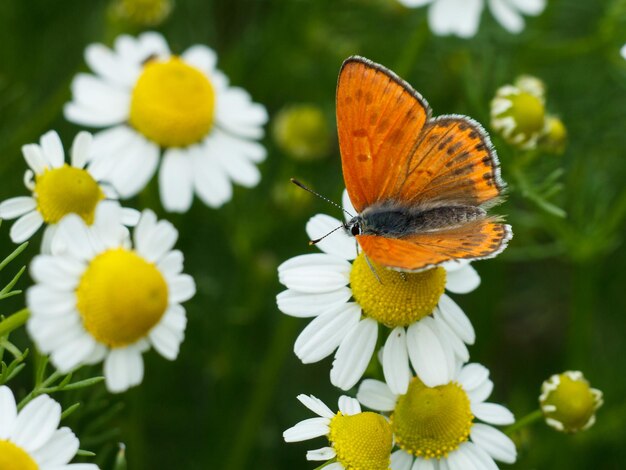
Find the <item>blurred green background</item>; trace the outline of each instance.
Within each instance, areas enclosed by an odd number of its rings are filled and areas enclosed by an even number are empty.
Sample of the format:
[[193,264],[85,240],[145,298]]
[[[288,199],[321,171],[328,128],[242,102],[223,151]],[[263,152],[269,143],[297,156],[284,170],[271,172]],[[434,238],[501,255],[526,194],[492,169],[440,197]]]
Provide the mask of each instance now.
[[[334,128],[334,95],[338,69],[350,54],[361,54],[398,72],[428,99],[435,114],[458,113],[470,115],[489,127],[489,103],[497,88],[526,73],[540,77],[548,87],[547,108],[560,116],[568,129],[569,143],[563,156],[540,155],[522,174],[531,191],[510,174],[521,154],[494,137],[511,190],[507,203],[496,211],[506,215],[516,234],[508,250],[496,259],[475,264],[484,282],[473,294],[454,297],[473,321],[478,340],[470,350],[473,359],[489,367],[496,385],[493,400],[507,404],[519,418],[536,409],[541,382],[555,372],[579,368],[606,399],[593,429],[575,436],[560,435],[539,422],[516,436],[520,457],[514,469],[623,469],[626,461],[626,378],[624,362],[626,355],[626,252],[623,247],[626,207],[626,62],[618,53],[626,39],[626,0],[552,0],[541,17],[529,18],[526,30],[518,36],[509,34],[485,11],[478,35],[470,40],[435,37],[428,29],[425,9],[408,10],[393,0],[177,0],[169,18],[159,28],[177,53],[196,43],[207,44],[219,53],[219,68],[268,108],[271,118],[286,105],[309,102],[321,108],[333,133],[328,157],[305,161],[292,158],[277,147],[269,128],[264,143],[269,150],[258,188],[236,190],[232,201],[215,211],[196,201],[187,215],[166,215],[158,201],[156,181],[129,204],[138,208],[149,207],[171,220],[181,232],[178,246],[186,255],[185,271],[195,278],[199,292],[187,305],[189,324],[178,361],[171,363],[153,353],[147,354],[144,384],[120,396],[110,397],[102,384],[79,395],[59,394],[54,397],[67,405],[79,400],[85,405],[66,421],[81,439],[82,448],[97,452],[96,463],[111,469],[118,442],[126,443],[129,469],[135,470],[172,468],[240,470],[245,468],[274,469],[315,468],[305,460],[305,450],[325,445],[324,441],[285,445],[280,433],[310,414],[295,400],[298,393],[313,393],[333,407],[340,393],[329,385],[330,359],[311,365],[302,365],[291,351],[296,335],[308,322],[287,317],[276,310],[275,295],[282,290],[276,275],[277,264],[292,256],[316,251],[308,246],[303,224],[316,212],[336,214],[332,208],[289,185],[289,177],[296,176],[336,201],[341,199],[342,175]],[[79,128],[62,120],[61,106],[70,98],[69,84],[76,71],[86,71],[82,52],[89,42],[111,42],[118,33],[140,31],[112,20],[107,0],[2,0],[0,8],[0,200],[27,193],[21,180],[25,167],[19,148],[51,128],[59,131],[67,148]],[[564,219],[552,215],[534,201],[532,191],[559,167],[564,170],[549,201],[568,212]],[[32,387],[32,365],[10,385],[21,397]],[[23,295],[3,302],[0,312],[7,315],[24,306]],[[13,250],[6,222],[0,230],[0,245],[3,256]],[[17,261],[25,265],[38,251],[39,237]],[[29,342],[23,333],[12,338],[24,348]],[[96,369],[80,371],[85,377],[98,373]],[[5,269],[1,281],[6,282],[12,272]],[[29,287],[28,275],[17,286]]]

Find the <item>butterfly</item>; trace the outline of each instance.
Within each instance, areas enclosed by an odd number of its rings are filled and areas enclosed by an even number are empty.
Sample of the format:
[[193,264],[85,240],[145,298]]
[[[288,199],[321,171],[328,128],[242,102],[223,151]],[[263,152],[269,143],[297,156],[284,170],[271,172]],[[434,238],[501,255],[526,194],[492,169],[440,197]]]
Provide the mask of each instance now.
[[366,256],[376,264],[401,271],[421,271],[451,260],[474,260],[493,257],[503,251],[512,236],[511,226],[502,223],[501,218],[487,215],[487,209],[501,202],[505,184],[501,178],[498,158],[487,134],[480,124],[468,117],[459,115],[444,115],[434,118],[426,100],[406,82],[385,67],[357,55],[345,60],[339,74],[336,97],[336,114],[344,180],[351,201],[358,214],[345,225],[346,231],[355,237]]

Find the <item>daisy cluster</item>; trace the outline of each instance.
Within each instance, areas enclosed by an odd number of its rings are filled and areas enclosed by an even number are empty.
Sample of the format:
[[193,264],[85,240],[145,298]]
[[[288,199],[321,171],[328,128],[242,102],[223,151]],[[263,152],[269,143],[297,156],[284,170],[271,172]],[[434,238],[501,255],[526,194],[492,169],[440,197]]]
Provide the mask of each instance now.
[[[98,129],[95,134],[79,131],[67,153],[57,132],[46,132],[38,142],[21,147],[27,167],[23,180],[28,193],[0,202],[1,219],[16,219],[9,232],[14,243],[22,243],[43,229],[40,253],[30,262],[30,274],[35,283],[25,293],[29,316],[26,328],[38,351],[47,356],[59,374],[68,374],[83,366],[102,363],[105,385],[111,393],[123,392],[141,383],[144,376],[144,353],[151,349],[170,361],[177,359],[188,321],[183,303],[195,296],[195,280],[183,272],[184,254],[175,248],[179,232],[170,222],[158,219],[153,210],[124,207],[122,201],[143,191],[158,171],[158,187],[163,207],[170,212],[188,212],[196,196],[207,206],[217,208],[232,199],[234,184],[252,188],[261,180],[258,165],[267,154],[260,142],[268,116],[264,107],[254,102],[244,89],[233,86],[217,66],[217,56],[208,46],[196,45],[179,54],[172,52],[163,36],[150,32],[134,37],[123,35],[116,39],[112,48],[99,44],[88,45],[84,55],[91,73],[80,73],[72,80],[72,100],[64,106],[65,117],[75,124]],[[58,429],[62,407],[46,395],[29,394],[19,408],[10,389],[0,386],[0,468],[90,470],[95,464],[68,464],[78,450],[78,440],[67,427]]]
[[[495,426],[514,424],[513,414],[504,406],[487,401],[494,387],[488,369],[478,363],[469,363],[468,346],[475,342],[475,331],[469,319],[453,298],[472,291],[480,285],[480,276],[468,262],[452,262],[418,273],[401,273],[376,265],[358,250],[354,239],[342,230],[333,231],[343,222],[327,215],[319,214],[310,219],[306,226],[307,235],[314,241],[327,234],[317,245],[321,253],[301,255],[287,260],[278,267],[279,281],[288,288],[276,296],[278,308],[287,315],[312,319],[297,338],[293,350],[303,363],[317,362],[334,354],[330,375],[331,383],[344,391],[357,386],[356,400],[342,396],[337,414],[315,397],[302,395],[297,398],[317,416],[301,422],[284,432],[285,441],[292,442],[326,436],[329,446],[307,452],[307,459],[327,461],[329,469],[418,470],[497,469],[496,461],[512,464],[516,459],[516,449],[512,440]],[[380,363],[384,380],[362,379],[373,360]],[[346,213],[356,213],[345,191],[342,203]],[[361,405],[373,410],[362,412]]]

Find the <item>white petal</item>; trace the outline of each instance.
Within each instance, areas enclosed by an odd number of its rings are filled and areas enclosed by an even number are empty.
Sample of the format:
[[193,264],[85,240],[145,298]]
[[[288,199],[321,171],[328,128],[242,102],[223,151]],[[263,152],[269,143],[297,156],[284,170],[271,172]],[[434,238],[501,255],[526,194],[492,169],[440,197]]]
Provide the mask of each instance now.
[[457,449],[449,453],[447,457],[447,463],[450,469],[451,470],[484,470],[475,466],[472,452],[467,452],[466,448],[462,443]]
[[458,376],[457,381],[462,384],[465,391],[469,392],[482,386],[489,379],[489,370],[481,364],[475,363],[471,363],[464,366]]
[[[149,333],[150,342],[159,353],[168,360],[175,360],[178,355],[181,343],[184,338],[184,331],[186,324],[186,317],[183,309],[177,309],[168,309],[163,319]],[[182,317],[179,315],[182,310]],[[168,318],[173,316],[176,318]]]
[[191,206],[193,199],[193,177],[192,158],[189,153],[178,149],[168,149],[164,154],[163,159],[159,173],[159,182],[161,202],[167,211],[183,213],[188,211]]
[[174,246],[178,238],[178,232],[171,222],[164,220],[160,220],[153,226],[151,230],[147,232],[142,236],[136,236],[136,251],[149,261],[156,262],[168,253]]
[[130,89],[134,84],[140,72],[139,66],[130,64],[123,60],[107,47],[101,44],[90,44],[85,51],[85,60],[89,67],[101,77],[117,85]]
[[167,277],[174,276],[181,273],[183,268],[184,256],[182,252],[178,250],[171,250],[161,258],[157,264],[158,269]]
[[437,0],[430,8],[428,14],[430,29],[437,35],[443,35],[454,34],[460,37],[467,38],[474,36],[477,32],[483,5],[482,0]]
[[473,459],[474,463],[479,470],[498,470],[498,467],[493,460],[487,453],[474,443],[468,441],[462,444],[466,453],[470,454]]
[[359,403],[356,399],[343,395],[338,399],[338,405],[339,409],[343,415],[352,416],[361,413],[361,408]]
[[84,362],[86,358],[91,355],[96,346],[94,338],[86,333],[70,341],[66,342],[51,353],[51,361],[59,371],[66,373],[71,371]]
[[493,403],[472,403],[471,408],[473,414],[481,420],[490,424],[499,425],[509,425],[515,422],[514,416],[508,409],[501,405]]
[[467,344],[473,344],[475,340],[475,332],[470,321],[459,306],[449,297],[447,295],[443,294],[440,298],[438,305],[436,308],[453,331]]
[[297,442],[311,439],[322,436],[327,435],[329,431],[329,419],[318,417],[304,420],[283,432],[283,437],[286,442]]
[[40,138],[40,144],[44,157],[52,168],[60,168],[64,163],[65,158],[63,146],[57,131],[49,131]]
[[[413,8],[418,7],[420,7],[431,3],[435,0],[399,0],[399,2],[407,7]],[[395,470],[397,469],[392,469]]]
[[519,33],[524,29],[525,23],[522,15],[518,12],[505,0],[489,0],[489,6],[493,15],[500,24],[511,33]]
[[186,274],[179,274],[168,283],[169,293],[169,303],[181,303],[187,301],[195,295],[196,289],[195,283],[192,277]]
[[[356,258],[356,241],[354,237],[349,237],[343,228],[343,223],[334,218],[324,214],[318,214],[311,218],[307,223],[306,228],[306,233],[312,241],[323,237],[328,234],[324,239],[316,244],[316,247],[325,253],[337,256],[348,260],[352,260]],[[341,227],[337,231],[337,227]]]
[[261,178],[261,174],[255,163],[251,162],[250,160],[240,153],[236,142],[228,141],[224,141],[221,151],[215,152],[214,156],[219,162],[221,166],[232,181],[242,186],[249,188],[256,186],[259,182]]
[[334,291],[318,294],[307,294],[292,290],[285,290],[277,295],[277,303],[279,310],[286,314],[297,317],[311,317],[316,316],[327,310],[336,308],[346,303],[351,297],[352,293],[348,286]]
[[391,454],[391,464],[390,466],[391,470],[410,470],[413,462],[413,456],[402,450],[397,450]]
[[137,132],[125,125],[119,125],[106,130],[100,131],[93,136],[93,142],[90,148],[89,158],[90,164],[88,168],[90,173],[98,180],[102,180],[109,181],[111,173],[116,167],[125,157],[128,149],[132,147],[132,143],[137,139]]
[[500,431],[488,425],[476,423],[472,427],[470,433],[472,441],[493,458],[502,462],[511,464],[515,462],[517,454],[514,442]]
[[263,137],[263,131],[262,127],[267,121],[268,117],[267,112],[263,106],[252,102],[250,95],[244,90],[238,87],[230,87],[222,91],[216,103],[216,120],[219,125],[229,131],[239,136],[252,139],[257,139]]
[[41,395],[30,402],[19,412],[12,435],[11,441],[28,452],[32,452],[38,449],[46,443],[52,436],[59,424],[61,416],[61,406],[47,395]]
[[482,385],[472,390],[466,390],[469,397],[471,403],[479,403],[483,402],[488,399],[491,394],[493,390],[494,385],[491,380],[485,380]]
[[74,292],[56,290],[44,284],[39,284],[31,287],[27,290],[26,297],[27,305],[33,314],[51,316],[60,315],[72,311],[76,304],[76,298]]
[[433,317],[435,321],[437,329],[443,341],[448,344],[453,351],[456,357],[463,363],[467,362],[469,359],[469,352],[465,344],[448,325],[439,314],[436,310]]
[[152,55],[168,56],[170,52],[168,45],[163,35],[156,32],[151,31],[149,32],[145,32],[139,35],[137,39],[142,54],[144,58],[142,61]]
[[0,420],[0,440],[7,440],[12,434],[17,416],[17,408],[14,396],[12,392],[8,387],[3,385],[4,386],[0,386],[0,417],[3,417]]
[[78,133],[73,142],[71,150],[71,163],[73,167],[80,168],[84,168],[88,160],[90,152],[90,148],[93,141],[93,135],[84,131]]
[[392,392],[397,395],[404,395],[407,391],[411,375],[406,340],[406,333],[404,327],[397,327],[390,332],[384,346],[382,363],[385,380]]
[[278,267],[279,281],[287,287],[305,293],[323,293],[337,290],[345,286],[349,283],[349,275],[351,268],[351,264],[345,260],[331,255],[323,254],[310,254],[308,255],[301,255],[287,260]]
[[378,323],[369,317],[359,322],[356,327],[351,329],[345,338],[343,338],[335,355],[330,375],[332,384],[344,390],[352,388],[361,378],[371,359],[375,348],[378,331]]
[[144,367],[141,352],[132,346],[126,348],[112,349],[105,360],[104,365],[104,372],[106,385],[108,390],[113,393],[117,393],[122,392],[133,386],[138,385],[143,380]]
[[185,62],[197,68],[204,73],[207,74],[211,73],[215,68],[217,61],[217,56],[215,52],[207,46],[201,45],[194,45],[186,50],[182,55]]
[[137,134],[126,150],[118,156],[119,163],[111,172],[108,179],[118,192],[121,198],[126,198],[134,196],[142,190],[155,173],[159,159],[159,147],[154,143],[149,141]]
[[387,385],[383,382],[372,379],[365,379],[360,385],[358,390],[357,397],[360,403],[369,408],[378,411],[389,412],[394,410],[396,403],[397,396],[393,394]]
[[480,284],[480,277],[475,269],[469,264],[468,264],[462,268],[452,271],[448,271],[447,274],[446,290],[454,293],[461,294],[469,293],[477,288]]
[[310,322],[297,338],[294,347],[294,351],[303,363],[311,363],[316,362],[328,356],[337,348],[344,337],[358,324],[361,313],[360,307],[354,303],[350,303],[328,311],[320,315]]
[[31,275],[36,282],[49,285],[51,287],[61,290],[73,290],[77,285],[84,269],[84,265],[68,257],[64,257],[45,255],[39,255],[34,258],[30,266],[30,271]]
[[56,465],[63,466],[69,463],[76,454],[79,448],[79,441],[71,430],[67,426],[55,431],[50,439],[47,443],[32,454],[32,457],[37,461],[40,466],[44,466],[46,469]]
[[414,369],[421,380],[429,387],[433,387],[445,384],[450,382],[452,373],[449,369],[449,366],[444,348],[437,335],[425,321],[418,321],[409,327],[407,333],[407,344],[409,356]]
[[22,147],[22,152],[26,161],[28,165],[36,174],[40,174],[50,167],[50,166],[46,159],[40,146],[36,144],[27,144]]
[[332,419],[335,415],[326,404],[319,399],[312,395],[306,396],[308,395],[300,394],[297,398],[302,404],[315,413],[319,416],[325,418]]
[[626,58],[626,45],[625,45],[621,48],[620,53],[625,60]]
[[146,243],[148,239],[151,235],[155,229],[157,222],[156,214],[152,211],[146,208],[141,214],[139,221],[136,226],[134,230],[133,237],[134,245],[137,246],[142,243]]
[[10,230],[10,234],[11,240],[15,243],[21,243],[27,240],[43,225],[44,221],[42,215],[37,211],[33,211],[21,216],[12,226]]
[[205,144],[197,148],[192,149],[194,188],[199,198],[209,207],[219,207],[232,198],[232,185],[226,173],[215,156],[211,154],[213,150],[211,143],[207,142]]
[[64,107],[64,114],[68,120],[96,127],[101,127],[119,124],[128,120],[130,109],[131,94],[129,90],[123,89],[113,85],[95,76],[81,73],[74,78],[71,85],[73,96],[73,101]]
[[[434,459],[426,460],[418,457],[415,460],[410,470],[438,470],[437,464]],[[443,462],[440,459],[439,462]],[[469,470],[468,468],[464,470]]]
[[345,470],[345,468],[342,463],[336,462],[334,462],[330,464],[323,467],[324,469],[325,470]]
[[77,259],[82,260],[89,261],[95,256],[95,252],[90,231],[83,220],[78,216],[74,214],[69,214],[62,219],[57,226],[57,232],[52,241],[52,249],[53,253],[60,252],[66,250]]
[[306,455],[307,460],[312,461],[326,461],[335,458],[336,454],[335,450],[331,447],[324,447],[319,449],[308,451]]
[[356,216],[358,212],[353,205],[348,194],[347,190],[344,190],[342,194],[342,204],[345,211],[344,214],[346,221],[349,221],[352,217]]
[[535,16],[540,14],[545,8],[546,4],[546,0],[509,0],[518,10],[527,15]]
[[23,196],[19,197],[11,198],[0,203],[0,219],[14,219],[36,209],[37,203],[34,198],[27,196]]
[[49,354],[53,352],[58,348],[64,346],[66,343],[75,341],[83,336],[87,334],[77,311],[71,310],[61,315],[53,316],[46,316],[38,314],[33,310],[33,314],[27,324],[27,330],[29,334],[43,353]]

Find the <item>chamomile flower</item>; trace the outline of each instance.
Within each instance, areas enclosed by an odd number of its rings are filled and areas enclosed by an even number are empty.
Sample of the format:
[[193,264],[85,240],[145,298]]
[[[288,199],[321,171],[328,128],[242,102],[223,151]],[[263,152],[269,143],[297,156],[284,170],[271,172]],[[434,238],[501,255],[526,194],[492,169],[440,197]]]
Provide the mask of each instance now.
[[265,148],[256,141],[264,135],[263,127],[268,117],[264,106],[252,102],[250,95],[242,88],[230,86],[225,75],[216,68],[217,56],[211,49],[202,45],[192,46],[180,55],[172,54],[165,40],[159,33],[147,32],[136,38],[124,35],[117,38],[113,50],[99,43],[88,46],[85,53],[86,62],[96,75],[78,74],[72,84],[73,100],[65,106],[65,117],[76,124],[107,129],[95,134],[96,145],[90,156],[89,168],[97,177],[110,181],[123,198],[131,197],[143,189],[156,171],[162,156],[159,172],[160,197],[167,211],[186,212],[192,204],[194,193],[208,206],[218,207],[231,199],[233,182],[246,187],[253,187],[260,181],[260,173],[256,165],[266,157]]
[[[397,393],[405,393],[411,376],[409,362],[427,385],[436,382],[458,359],[464,362],[470,359],[466,344],[474,344],[475,333],[469,320],[458,306],[444,291],[459,293],[470,292],[478,286],[480,279],[475,270],[466,262],[455,262],[418,273],[402,273],[369,264],[363,253],[357,254],[355,240],[340,229],[332,233],[316,245],[323,253],[301,255],[290,259],[279,266],[279,280],[288,288],[277,296],[278,307],[283,313],[298,317],[315,317],[296,339],[294,350],[303,363],[313,363],[321,360],[337,350],[330,374],[332,384],[345,390],[349,389],[359,381],[374,353],[380,325],[386,337],[382,355],[382,366],[388,385]],[[343,222],[326,215],[316,215],[307,223],[307,233],[311,239],[317,239],[339,227]],[[345,191],[344,204],[348,212],[356,213]]]
[[[477,33],[485,1],[481,0],[398,0],[407,7],[418,7],[429,5],[428,18],[430,29],[437,35],[454,35],[464,38],[471,38]],[[507,30],[512,33],[520,33],[526,25],[522,15],[537,16],[545,9],[546,0],[487,0],[488,6],[496,20]]]
[[[515,422],[512,413],[504,406],[485,402],[494,387],[489,378],[489,371],[482,365],[471,362],[450,375],[443,378],[434,386],[428,386],[418,377],[413,377],[405,394],[394,394],[384,382],[370,379],[364,380],[360,386],[357,397],[360,403],[374,410],[390,413],[390,423],[396,445],[399,449],[392,454],[391,470],[427,469],[432,470],[490,470],[497,467],[494,460],[512,464],[516,459],[515,445],[506,435],[490,425],[506,425]],[[489,424],[478,423],[477,419]]]
[[621,55],[625,60],[626,58],[626,43],[621,49],[620,51]]
[[[18,243],[26,241],[38,231],[41,226],[46,225],[43,241],[43,251],[47,251],[50,240],[59,221],[67,214],[78,214],[87,225],[93,224],[96,208],[101,204],[120,204],[116,201],[117,196],[113,188],[99,180],[90,170],[85,168],[89,152],[93,147],[91,134],[81,131],[75,138],[70,152],[71,158],[70,164],[65,162],[64,149],[58,134],[54,131],[49,131],[41,137],[39,144],[30,144],[23,146],[22,152],[29,169],[25,171],[24,180],[27,189],[31,191],[31,196],[21,196],[8,199],[0,203],[0,219],[19,219],[11,226],[10,235],[13,242]],[[124,224],[133,225],[138,220],[138,212],[132,209],[123,209]]]
[[389,470],[390,456],[393,444],[391,428],[386,418],[378,413],[368,412],[362,412],[357,400],[344,396],[339,399],[339,413],[334,413],[320,400],[313,396],[299,395],[298,400],[319,417],[304,420],[284,432],[283,436],[286,442],[299,442],[319,437],[326,436],[330,445],[325,447],[307,452],[307,460],[314,461],[333,461],[324,467],[327,470]]
[[567,371],[561,374],[556,374],[552,376],[542,384],[542,393],[539,398],[541,409],[547,424],[558,431],[572,434],[580,431],[589,429],[596,421],[595,412],[603,405],[603,395],[601,391],[591,387],[581,371]]
[[19,413],[12,391],[6,386],[0,386],[0,468],[10,470],[99,470],[95,464],[69,464],[79,450],[79,441],[71,430],[67,427],[59,428],[62,413],[61,406],[47,395],[41,395],[32,400]]
[[36,284],[27,290],[27,304],[32,313],[26,328],[41,351],[49,355],[53,364],[62,372],[68,372],[84,364],[92,364],[104,360],[104,372],[107,388],[113,392],[120,392],[142,382],[144,368],[142,354],[152,346],[166,359],[173,360],[177,357],[186,325],[186,314],[181,304],[195,294],[195,284],[191,277],[182,273],[183,255],[179,250],[171,250],[178,236],[176,229],[167,221],[158,221],[151,211],[144,211],[134,231],[132,244],[126,228],[120,224],[120,209],[112,206],[98,208],[94,224],[88,227],[78,215],[68,215],[61,221],[51,244],[52,255],[38,255],[31,264],[31,274]]

